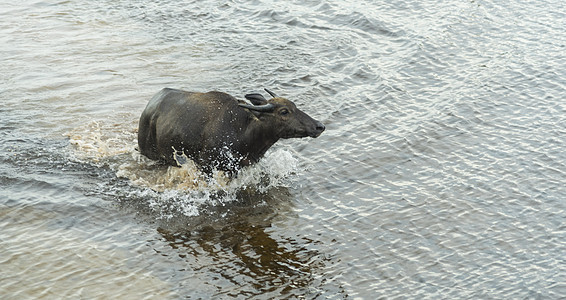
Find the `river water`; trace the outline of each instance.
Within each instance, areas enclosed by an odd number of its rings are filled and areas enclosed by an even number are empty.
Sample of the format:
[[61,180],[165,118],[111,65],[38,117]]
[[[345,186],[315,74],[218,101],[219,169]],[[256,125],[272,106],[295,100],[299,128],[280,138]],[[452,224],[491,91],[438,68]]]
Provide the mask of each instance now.
[[[558,299],[566,295],[566,23],[566,7],[563,1],[316,1],[108,1],[21,1],[0,3],[0,293],[2,299],[209,299],[299,299]],[[194,91],[220,90],[238,97],[267,88],[294,101],[305,112],[326,124],[327,130],[318,138],[278,141],[262,161],[230,181],[220,174],[204,179],[192,165],[167,169],[144,158],[135,151],[138,119],[148,100],[164,86]]]

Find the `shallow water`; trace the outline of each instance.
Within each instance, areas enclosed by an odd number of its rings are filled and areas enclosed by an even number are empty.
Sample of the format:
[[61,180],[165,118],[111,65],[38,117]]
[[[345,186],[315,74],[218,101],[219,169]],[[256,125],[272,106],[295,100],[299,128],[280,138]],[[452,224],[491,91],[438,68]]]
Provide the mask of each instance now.
[[[566,6],[560,1],[519,1],[515,3],[475,1],[422,2],[271,1],[48,1],[0,3],[0,242],[0,293],[3,299],[49,298],[190,299],[273,298],[344,299],[407,298],[557,299],[566,295],[566,102]],[[303,110],[326,124],[327,130],[317,139],[279,141],[261,162],[230,181],[221,174],[205,179],[195,167],[167,168],[145,159],[135,151],[138,118],[150,97],[165,86],[196,91],[221,90],[238,97],[267,88],[294,101]]]

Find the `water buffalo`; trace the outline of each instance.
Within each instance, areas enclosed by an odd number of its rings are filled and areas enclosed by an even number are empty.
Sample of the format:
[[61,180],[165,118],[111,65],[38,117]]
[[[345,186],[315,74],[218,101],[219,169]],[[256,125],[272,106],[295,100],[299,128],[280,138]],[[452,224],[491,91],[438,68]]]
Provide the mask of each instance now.
[[225,93],[213,91],[205,93],[191,92],[176,89],[164,88],[151,99],[142,114],[139,122],[138,143],[140,152],[151,159],[162,161],[170,165],[178,166],[183,153],[205,171],[209,172],[215,168],[232,173],[243,167],[257,162],[273,144],[282,138],[318,137],[325,129],[324,125],[297,108],[294,103],[265,89],[273,97],[267,101],[261,94],[250,94],[244,95],[253,105],[237,99]]

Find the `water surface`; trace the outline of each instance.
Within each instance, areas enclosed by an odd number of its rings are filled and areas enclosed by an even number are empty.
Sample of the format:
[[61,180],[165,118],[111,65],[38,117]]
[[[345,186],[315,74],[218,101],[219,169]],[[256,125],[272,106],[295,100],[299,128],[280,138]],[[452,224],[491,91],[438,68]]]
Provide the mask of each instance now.
[[[566,295],[566,103],[566,8],[561,1],[384,1],[208,1],[24,1],[0,4],[0,244],[0,293],[4,299],[53,298],[268,299],[272,298],[343,299],[408,298],[557,299]],[[238,97],[267,88],[294,101],[303,110],[326,124],[327,130],[318,139],[284,140],[275,145],[261,162],[230,182],[220,175],[205,180],[194,167],[166,168],[144,158],[135,151],[138,118],[149,99],[164,86],[197,91],[221,90]]]

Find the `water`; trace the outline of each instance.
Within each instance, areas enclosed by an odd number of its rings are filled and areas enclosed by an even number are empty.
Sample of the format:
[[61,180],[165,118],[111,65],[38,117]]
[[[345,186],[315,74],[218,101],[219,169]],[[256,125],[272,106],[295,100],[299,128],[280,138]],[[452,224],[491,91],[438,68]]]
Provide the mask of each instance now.
[[[558,299],[566,295],[566,103],[566,8],[562,1],[384,1],[217,1],[24,1],[0,4],[0,204],[0,293],[3,299],[100,298],[220,299],[277,298],[338,299],[412,298],[441,299]],[[274,145],[262,162],[231,181],[219,174],[207,180],[192,166],[170,169],[155,164],[135,152],[137,120],[150,97],[165,86],[196,91],[220,90],[239,97],[266,87],[294,101],[303,110],[326,124],[327,130],[318,139],[286,140]]]

